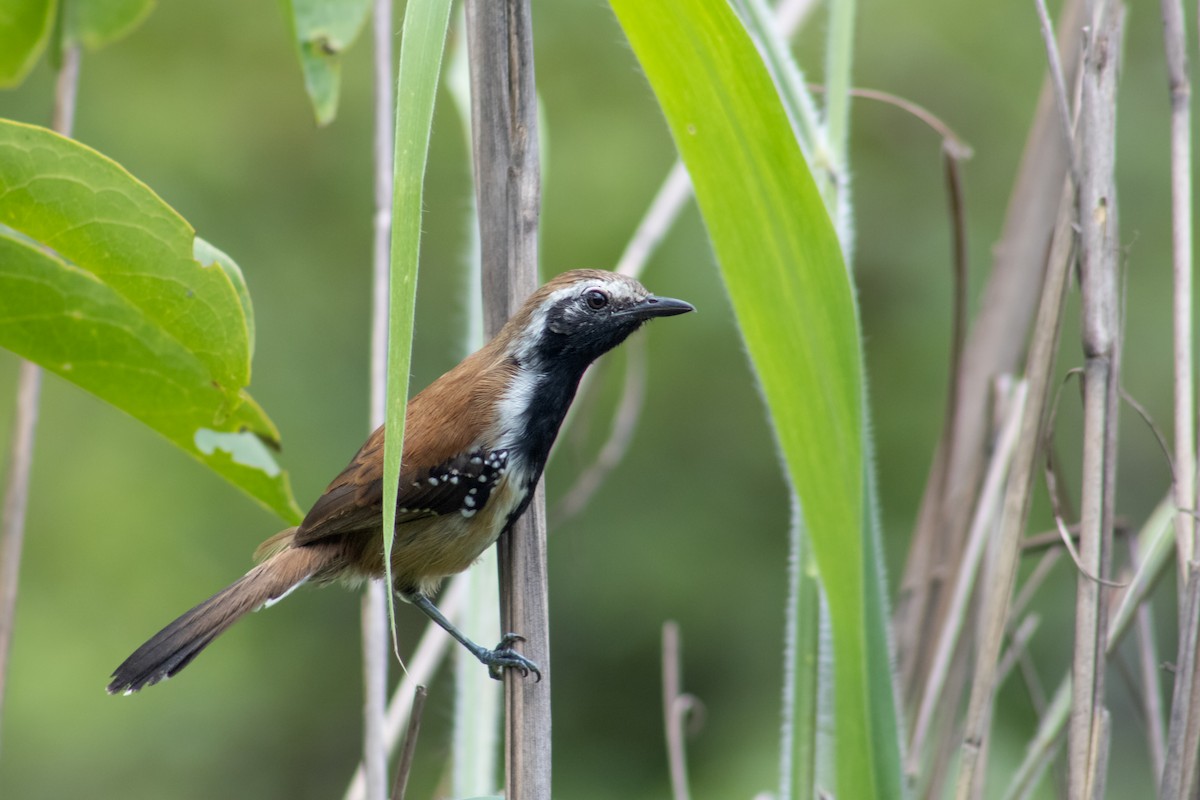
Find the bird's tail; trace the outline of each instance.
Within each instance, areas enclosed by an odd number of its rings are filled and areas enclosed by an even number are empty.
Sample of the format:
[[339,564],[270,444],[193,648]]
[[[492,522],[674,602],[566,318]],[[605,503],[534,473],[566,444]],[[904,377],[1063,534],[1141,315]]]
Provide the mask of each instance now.
[[[117,667],[107,688],[110,694],[131,693],[175,675],[194,659],[206,646],[244,615],[280,599],[323,567],[329,556],[325,547],[281,547],[237,581],[185,613],[153,636]],[[268,541],[288,539],[294,530],[290,528]]]

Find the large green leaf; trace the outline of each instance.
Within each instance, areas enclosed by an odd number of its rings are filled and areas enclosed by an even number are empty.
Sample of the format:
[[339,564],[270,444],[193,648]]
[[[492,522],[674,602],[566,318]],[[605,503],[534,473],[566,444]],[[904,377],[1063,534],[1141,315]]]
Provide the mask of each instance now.
[[15,86],[21,82],[36,62],[47,42],[53,27],[56,5],[55,0],[4,0],[0,5],[0,87]]
[[745,30],[724,0],[610,0],[659,101],[689,172],[728,291],[768,406],[790,478],[801,501],[805,523],[829,605],[836,670],[835,693],[837,795],[846,798],[885,798],[901,796],[899,740],[890,680],[878,679],[888,671],[882,613],[879,587],[866,585],[877,577],[869,571],[863,429],[863,401],[861,345],[853,293],[832,226],[769,75]]
[[371,8],[370,0],[286,0],[285,5],[289,16],[306,86],[318,124],[326,125],[336,117],[339,94],[342,53],[350,47],[361,31]]
[[41,128],[0,120],[0,226],[0,276],[0,344],[76,383],[142,421],[287,520],[299,518],[287,478],[263,443],[277,444],[278,430],[246,393],[253,345],[253,315],[244,281],[236,263],[194,234],[194,230],[153,192],[112,161],[81,144]]

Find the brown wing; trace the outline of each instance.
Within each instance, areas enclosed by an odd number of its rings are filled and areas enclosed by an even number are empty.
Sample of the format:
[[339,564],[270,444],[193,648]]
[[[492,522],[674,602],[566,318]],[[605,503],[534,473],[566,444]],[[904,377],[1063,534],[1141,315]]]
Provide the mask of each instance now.
[[[439,514],[454,513],[481,507],[507,466],[507,452],[472,446],[491,425],[495,413],[494,402],[516,367],[487,346],[430,385],[409,402],[406,418],[405,444],[397,504],[397,525]],[[377,531],[381,527],[384,427],[375,430],[346,468],[331,483],[310,510],[294,536],[298,546],[330,536],[360,531]]]

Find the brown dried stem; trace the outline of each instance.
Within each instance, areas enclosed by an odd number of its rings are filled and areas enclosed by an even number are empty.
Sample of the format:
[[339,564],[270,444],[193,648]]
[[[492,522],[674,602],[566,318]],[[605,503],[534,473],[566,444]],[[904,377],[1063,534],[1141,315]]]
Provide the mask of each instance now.
[[1111,568],[1120,346],[1116,197],[1115,180],[1116,80],[1124,20],[1123,7],[1119,5],[1093,25],[1093,35],[1086,50],[1080,110],[1079,187],[1080,265],[1082,305],[1083,387],[1083,444],[1080,513],[1080,574],[1077,579],[1075,643],[1073,661],[1072,703],[1068,735],[1068,796],[1073,800],[1101,798],[1107,744],[1103,735],[1107,605],[1103,600],[1104,586],[1089,576],[1105,580]]
[[419,736],[424,706],[428,693],[425,686],[419,685],[416,689],[412,702],[408,726],[401,752],[391,796],[392,800],[404,800],[406,793],[408,781],[414,761],[417,741]]
[[[493,336],[523,300],[537,288],[537,236],[540,211],[540,174],[531,16],[528,0],[469,0],[465,4],[471,87],[473,156],[480,236],[485,336]],[[542,667],[541,682],[527,681],[509,670],[505,680],[506,734],[506,799],[511,800],[549,800],[551,782],[551,671],[549,638],[544,491],[540,483],[526,513],[498,543],[502,630],[519,632],[525,638],[524,653]]]
[[1042,439],[1043,425],[1052,379],[1074,239],[1073,227],[1074,193],[1068,180],[1064,182],[1025,372],[1029,385],[1027,407],[1005,494],[1000,526],[991,555],[993,560],[991,577],[983,591],[977,658],[960,750],[961,760],[955,797],[964,800],[970,797],[986,742],[996,684],[996,669],[1007,623],[1007,612],[1014,585],[1021,538],[1027,520],[1037,452]]
[[1163,27],[1171,106],[1171,134],[1173,322],[1174,360],[1174,488],[1177,507],[1184,511],[1176,516],[1178,562],[1181,578],[1197,550],[1195,518],[1187,512],[1196,509],[1196,450],[1194,420],[1195,408],[1192,341],[1193,335],[1192,306],[1192,204],[1190,96],[1182,0],[1162,0]]
[[[935,642],[944,624],[951,586],[960,565],[969,522],[987,457],[987,397],[995,375],[1017,373],[1025,342],[1011,332],[1028,329],[1038,304],[1037,293],[1042,283],[1047,248],[1067,166],[1052,85],[1045,81],[1008,208],[1004,229],[995,249],[994,265],[983,291],[979,316],[967,338],[960,375],[951,378],[956,391],[954,430],[942,436],[936,449],[900,588],[895,617],[895,627],[901,677],[907,703],[911,705],[924,684]],[[1075,67],[1078,52],[1076,32],[1082,15],[1082,0],[1068,0],[1063,7],[1059,31],[1070,31],[1059,38],[1064,63]],[[955,657],[959,661],[967,656],[964,648]]]

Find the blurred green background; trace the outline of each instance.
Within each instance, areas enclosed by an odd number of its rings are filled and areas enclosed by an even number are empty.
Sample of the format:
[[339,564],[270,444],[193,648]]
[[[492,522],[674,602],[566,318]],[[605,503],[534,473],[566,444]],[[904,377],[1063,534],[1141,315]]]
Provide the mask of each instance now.
[[[243,573],[256,543],[280,527],[278,521],[133,421],[53,376],[46,378],[0,761],[0,796],[7,798],[340,797],[358,756],[361,726],[357,596],[343,590],[306,591],[236,627],[182,676],[133,698],[109,698],[102,689],[112,668],[160,625]],[[651,385],[633,449],[584,513],[551,531],[551,587],[556,795],[565,798],[658,798],[669,793],[661,721],[659,638],[663,619],[683,627],[685,686],[706,704],[705,726],[689,745],[696,798],[745,798],[776,786],[788,502],[767,424],[696,211],[688,209],[644,276],[652,291],[692,300],[701,313],[647,329]],[[366,435],[371,210],[369,40],[360,41],[346,60],[340,117],[330,129],[315,129],[283,15],[274,3],[163,3],[131,37],[84,59],[76,137],[125,165],[242,266],[253,295],[259,332],[252,392],[280,427],[297,498],[306,508]],[[851,152],[858,236],[856,258],[889,564],[897,581],[943,408],[950,314],[949,239],[938,139],[920,124],[892,108],[856,101]],[[665,126],[607,5],[598,0],[535,1],[536,68],[547,121],[542,272],[613,265],[674,158]],[[935,111],[975,149],[966,170],[973,299],[986,274],[1045,63],[1033,4],[885,3],[860,2],[855,84],[898,93]],[[1120,215],[1128,272],[1126,386],[1165,427],[1171,413],[1167,95],[1156,6],[1131,12],[1120,101]],[[434,125],[418,303],[413,386],[421,387],[461,357],[470,162],[445,92]],[[580,408],[546,475],[551,508],[590,460],[606,428],[625,354],[603,361],[598,397]],[[1170,473],[1149,432],[1129,413],[1123,415],[1118,513],[1139,523],[1166,490]],[[1110,797],[1126,797],[1153,787],[1137,712],[1117,670],[1109,693],[1115,720]],[[1074,576],[1061,564],[1039,602],[1046,619],[1032,649],[1043,681],[1053,687],[1068,662]],[[430,797],[443,772],[453,688],[444,676],[433,684],[411,797]],[[1021,686],[1009,686],[999,706],[992,772],[999,779],[1019,756],[1035,715]],[[43,63],[22,88],[0,94],[0,116],[48,125],[54,76]],[[1069,475],[1078,467],[1078,398],[1066,391],[1058,440]],[[825,19],[818,13],[797,40],[801,64],[819,81]],[[17,359],[0,351],[0,446],[8,444]],[[1174,652],[1173,592],[1164,584],[1159,604],[1163,660]],[[402,647],[414,643],[424,621],[409,609],[400,609]],[[1059,367],[1078,364],[1077,325],[1071,322]],[[1051,525],[1042,502],[1030,526]]]

